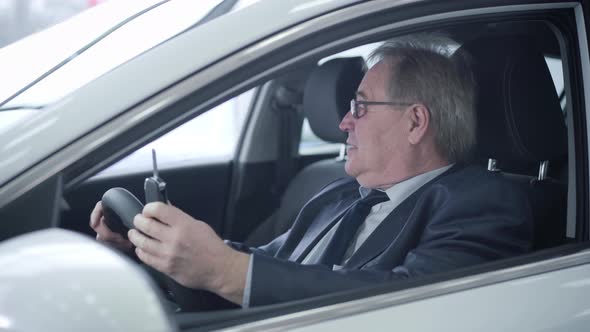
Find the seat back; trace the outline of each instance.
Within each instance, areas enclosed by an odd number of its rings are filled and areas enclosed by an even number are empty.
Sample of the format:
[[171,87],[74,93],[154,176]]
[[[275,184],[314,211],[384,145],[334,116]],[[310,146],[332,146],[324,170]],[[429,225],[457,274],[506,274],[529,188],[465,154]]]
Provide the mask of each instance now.
[[[317,67],[311,72],[304,89],[303,104],[304,112],[315,135],[325,141],[333,143],[345,143],[347,135],[338,129],[339,123],[349,109],[350,101],[354,97],[359,84],[364,75],[364,60],[360,57],[333,59]],[[290,181],[283,195],[278,209],[249,235],[244,243],[250,246],[259,246],[267,243],[289,229],[304,204],[323,187],[337,179],[348,176],[345,172],[344,167],[345,160],[342,156],[336,159],[321,160],[309,165],[297,173],[295,177]]]
[[[567,158],[567,131],[558,97],[549,71],[543,55],[537,48],[532,39],[522,35],[506,36],[492,35],[463,44],[458,52],[467,51],[473,59],[473,68],[478,86],[477,91],[477,146],[474,157],[478,160],[487,160],[489,171],[502,171],[505,177],[525,190],[533,211],[535,230],[534,249],[540,249],[558,245],[565,240],[567,193],[567,182],[547,177],[548,165],[563,163]],[[539,176],[530,175],[528,171],[535,168],[539,170]]]

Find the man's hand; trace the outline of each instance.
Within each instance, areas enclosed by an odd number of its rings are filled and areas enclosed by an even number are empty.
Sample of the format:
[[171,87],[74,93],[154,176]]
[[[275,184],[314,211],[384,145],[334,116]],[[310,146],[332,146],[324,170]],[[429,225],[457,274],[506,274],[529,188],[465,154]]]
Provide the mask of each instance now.
[[249,255],[235,251],[226,245],[207,224],[191,217],[175,207],[158,202],[146,204],[142,213],[133,218],[136,230],[130,230],[128,234],[130,240],[136,247],[136,253],[140,260],[158,270],[168,275],[181,284],[190,288],[209,290],[237,304],[241,305],[249,260]]
[[96,205],[91,214],[90,219],[90,227],[97,233],[96,238],[97,240],[122,251],[128,253],[133,249],[133,244],[129,241],[125,239],[122,235],[114,232],[109,229],[104,220],[104,215],[102,205],[99,200]]

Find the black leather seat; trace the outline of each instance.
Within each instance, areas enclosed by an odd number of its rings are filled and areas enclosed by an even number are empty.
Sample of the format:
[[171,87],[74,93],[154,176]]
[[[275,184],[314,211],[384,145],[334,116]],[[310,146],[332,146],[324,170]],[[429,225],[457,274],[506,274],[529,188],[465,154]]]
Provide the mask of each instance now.
[[543,55],[537,48],[532,39],[525,36],[488,36],[464,44],[457,52],[467,51],[473,58],[473,67],[478,86],[477,119],[478,129],[476,159],[489,161],[491,171],[502,171],[506,177],[523,188],[527,192],[533,212],[535,231],[534,249],[543,249],[561,244],[565,239],[567,200],[567,179],[553,179],[541,173],[537,177],[530,174],[530,169],[547,171],[547,166],[563,166],[567,159],[567,131],[560,104],[552,79]]
[[[333,143],[345,143],[347,135],[338,128],[339,123],[350,107],[350,101],[355,95],[358,86],[364,75],[364,60],[360,57],[342,58],[331,60],[314,69],[310,75],[304,89],[303,102],[304,112],[315,135],[325,141]],[[339,178],[348,176],[344,170],[344,156],[335,159],[321,160],[311,164],[303,169],[291,180],[282,197],[278,210],[269,217],[246,238],[245,244],[252,246],[257,246],[265,244],[289,229],[303,205],[316,193],[326,185]]]

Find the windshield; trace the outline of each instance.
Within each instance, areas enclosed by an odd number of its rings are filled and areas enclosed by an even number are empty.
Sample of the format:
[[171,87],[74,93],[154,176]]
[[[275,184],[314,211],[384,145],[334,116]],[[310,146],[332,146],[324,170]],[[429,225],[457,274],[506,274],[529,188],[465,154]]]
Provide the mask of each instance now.
[[0,129],[10,126],[38,110],[57,101],[78,88],[166,40],[175,36],[202,21],[211,19],[210,14],[219,10],[222,0],[148,0],[144,1],[116,1],[108,2],[84,12],[60,24],[1,49],[0,50],[0,72],[5,74],[0,82]]

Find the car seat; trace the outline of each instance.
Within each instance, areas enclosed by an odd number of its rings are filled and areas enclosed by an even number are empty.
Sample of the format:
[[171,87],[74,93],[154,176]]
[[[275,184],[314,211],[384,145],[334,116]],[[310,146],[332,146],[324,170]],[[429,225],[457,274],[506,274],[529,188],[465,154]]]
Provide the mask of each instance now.
[[[466,52],[473,58],[473,69],[477,83],[477,147],[475,151],[475,160],[486,160],[489,171],[502,172],[506,178],[524,189],[528,196],[532,210],[535,228],[533,249],[543,249],[564,243],[566,224],[567,196],[567,182],[563,179],[555,179],[547,176],[550,165],[561,166],[567,161],[567,130],[559,100],[551,75],[543,55],[537,48],[532,38],[524,35],[489,35],[466,43],[460,47],[456,54],[460,55]],[[531,169],[538,170],[538,175],[529,174]]]
[[[362,57],[333,59],[315,68],[311,73],[305,85],[303,99],[303,110],[315,135],[327,142],[345,144],[347,135],[338,128],[340,121],[349,110],[350,100],[355,97],[356,90],[364,75],[364,61]],[[324,186],[339,178],[348,176],[344,170],[345,155],[341,153],[340,157],[317,161],[309,165],[297,173],[289,183],[281,199],[278,209],[252,232],[246,239],[244,243],[250,246],[259,246],[267,243],[289,229],[303,205]]]

